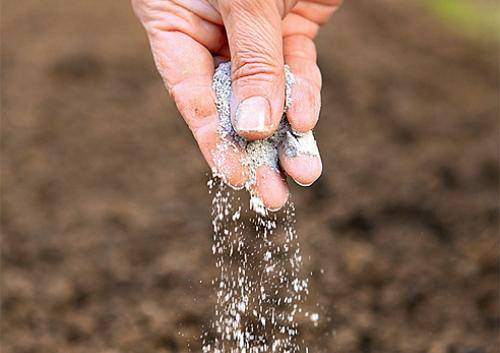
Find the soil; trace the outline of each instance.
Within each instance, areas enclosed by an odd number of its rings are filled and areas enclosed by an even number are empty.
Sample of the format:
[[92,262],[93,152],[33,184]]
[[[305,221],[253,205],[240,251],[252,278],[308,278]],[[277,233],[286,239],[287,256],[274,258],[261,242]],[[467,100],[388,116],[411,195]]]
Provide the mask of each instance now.
[[[27,0],[3,2],[2,31],[2,263],[1,284],[2,307],[1,342],[3,353],[82,352],[199,352],[202,329],[213,317],[214,291],[210,283],[216,272],[211,249],[210,199],[206,187],[207,167],[156,73],[146,39],[127,2],[109,0],[72,2]],[[318,38],[319,61],[324,77],[323,108],[316,133],[324,164],[323,176],[312,188],[293,188],[306,271],[311,272],[310,297],[304,309],[321,314],[318,327],[302,322],[302,338],[311,343],[311,352],[374,353],[498,353],[499,302],[498,211],[499,185],[498,142],[498,53],[496,43],[467,38],[435,18],[416,3],[391,0],[347,1]]]

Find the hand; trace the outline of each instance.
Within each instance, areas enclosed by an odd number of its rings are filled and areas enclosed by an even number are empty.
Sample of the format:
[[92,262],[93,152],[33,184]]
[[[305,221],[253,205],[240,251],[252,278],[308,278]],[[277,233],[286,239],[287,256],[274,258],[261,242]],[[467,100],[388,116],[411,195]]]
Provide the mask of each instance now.
[[[249,140],[261,139],[270,136],[277,128],[282,115],[284,103],[284,63],[288,64],[297,79],[292,89],[292,103],[287,112],[287,118],[295,131],[304,132],[311,130],[319,119],[321,76],[316,63],[316,50],[313,40],[319,28],[341,4],[340,0],[132,0],[134,10],[146,29],[156,64],[169,92],[196,139],[200,149],[210,166],[223,175],[228,183],[234,186],[242,186],[246,179],[244,167],[240,164],[243,151],[228,152],[224,159],[224,165],[216,165],[212,154],[219,141],[217,112],[212,84],[214,65],[221,61],[232,60],[233,96],[231,102],[231,115],[234,127],[239,134]],[[280,173],[267,166],[260,166],[257,171],[256,192],[269,209],[279,209],[288,199],[288,190],[285,179]],[[305,155],[290,158],[280,154],[280,163],[285,172],[301,185],[310,185],[320,176],[322,167],[320,158]]]

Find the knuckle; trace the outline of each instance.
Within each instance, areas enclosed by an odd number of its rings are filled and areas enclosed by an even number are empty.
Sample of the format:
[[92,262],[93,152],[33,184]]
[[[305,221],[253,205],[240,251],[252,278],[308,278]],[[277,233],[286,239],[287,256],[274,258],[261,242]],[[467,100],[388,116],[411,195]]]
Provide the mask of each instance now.
[[206,92],[210,92],[208,86],[192,84],[193,83],[185,80],[174,85],[169,88],[169,93],[173,100],[174,100],[179,111],[188,124],[190,128],[194,131],[205,124],[206,118],[214,116],[216,113],[216,109],[213,95]]
[[192,12],[179,5],[174,1],[142,0],[130,0],[132,5],[133,10],[137,17],[142,21],[145,26],[158,26],[158,29],[165,29],[163,27],[171,27],[175,28],[177,23],[200,27],[197,21],[197,16]]
[[220,13],[225,17],[232,17],[236,18],[245,17],[249,20],[254,20],[257,18],[269,18],[269,16],[278,16],[283,17],[284,13],[284,6],[281,2],[276,0],[272,1],[268,0],[225,0],[223,1],[219,1],[218,6]]
[[232,76],[233,74],[233,80],[254,79],[267,80],[274,80],[274,78],[279,77],[280,73],[276,65],[270,63],[263,60],[254,60],[257,58],[253,58],[253,60],[237,60],[234,66]]
[[256,1],[248,0],[222,0],[218,2],[219,11],[223,14],[228,15],[240,15],[243,13],[252,13],[260,7],[260,0],[254,0]]
[[258,9],[264,5],[267,1],[268,0],[231,0],[227,1],[224,1],[230,9],[238,9],[249,10]]
[[286,50],[285,59],[289,59],[304,60],[309,61],[313,60],[315,61],[317,57],[315,48],[314,44],[310,41],[304,41],[301,46],[287,47]]
[[151,19],[155,17],[154,15],[158,10],[158,2],[153,0],[131,0],[132,8],[137,18],[142,22],[145,27]]
[[320,69],[316,63],[316,62],[309,59],[291,55],[292,56],[287,56],[287,59],[293,59],[293,64],[291,67],[292,72],[295,76],[297,83],[308,85],[314,88],[318,91],[320,91],[322,84],[322,75]]
[[258,46],[253,43],[245,43],[239,42],[237,45],[236,54],[233,58],[233,65],[232,76],[233,80],[248,80],[246,79],[266,80],[271,81],[283,74],[283,59],[279,60],[279,57],[272,48],[264,48],[264,46]]

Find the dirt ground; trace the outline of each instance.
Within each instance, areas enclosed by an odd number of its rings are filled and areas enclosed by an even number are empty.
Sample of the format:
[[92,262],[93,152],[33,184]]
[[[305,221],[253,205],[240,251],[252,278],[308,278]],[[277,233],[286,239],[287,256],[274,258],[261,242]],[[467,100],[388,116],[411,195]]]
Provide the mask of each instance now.
[[[211,251],[210,197],[206,189],[207,168],[154,69],[146,40],[126,1],[27,1],[2,3],[2,197],[1,346],[4,353],[105,352],[200,352],[199,336],[213,316],[214,291],[209,281],[217,274]],[[310,297],[304,309],[321,313],[318,328],[302,322],[302,337],[310,343],[312,353],[498,353],[499,305],[498,209],[499,187],[498,142],[498,63],[495,43],[466,38],[412,2],[391,0],[348,1],[318,37],[320,67],[324,75],[323,107],[317,133],[325,170],[319,182],[307,189],[293,188],[306,270],[312,272]]]

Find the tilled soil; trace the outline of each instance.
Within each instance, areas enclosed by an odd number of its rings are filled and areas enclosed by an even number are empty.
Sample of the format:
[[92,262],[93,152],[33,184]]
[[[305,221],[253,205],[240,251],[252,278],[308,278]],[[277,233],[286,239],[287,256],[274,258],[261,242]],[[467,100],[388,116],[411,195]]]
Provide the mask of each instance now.
[[[108,0],[72,2],[31,0],[3,3],[2,98],[2,298],[1,342],[3,353],[70,352],[199,352],[199,336],[213,316],[214,292],[210,282],[216,274],[211,248],[210,199],[205,184],[208,178],[206,166],[155,71],[144,34],[127,3]],[[499,177],[498,152],[498,64],[495,44],[464,38],[413,3],[393,0],[348,1],[318,38],[319,61],[324,77],[323,108],[316,133],[323,158],[324,174],[314,186],[306,189],[293,188],[306,271],[312,272],[310,297],[304,308],[321,314],[317,328],[302,320],[302,338],[311,343],[311,352],[368,353],[498,353],[499,297],[498,217]]]

